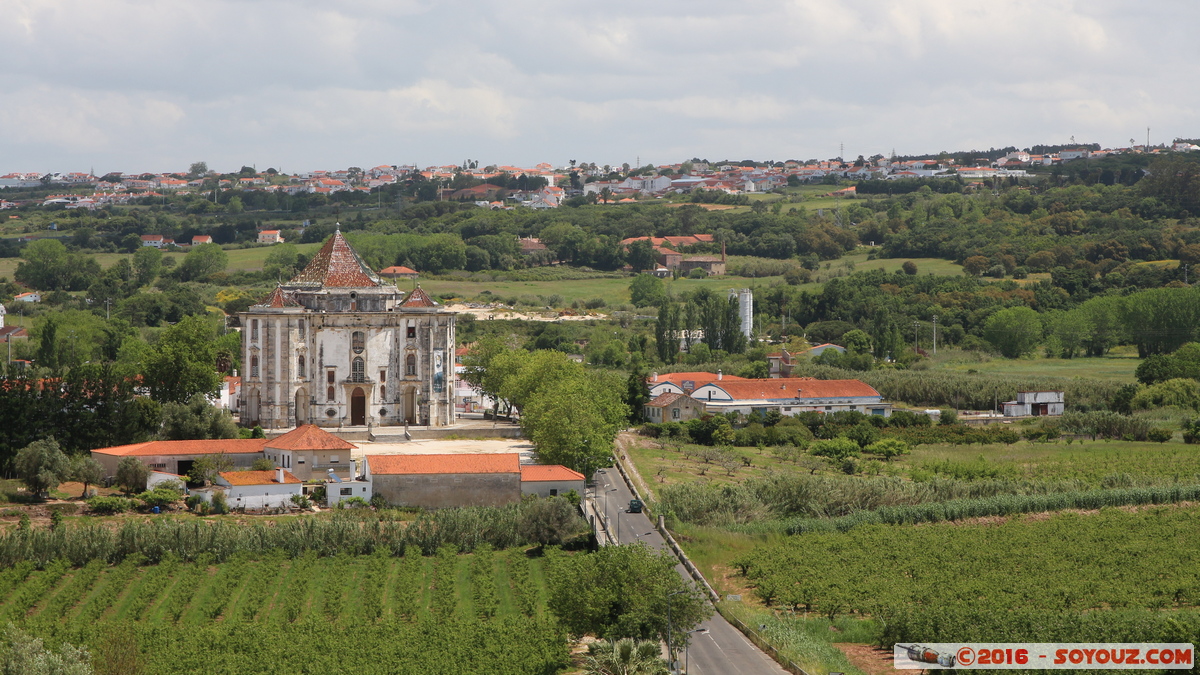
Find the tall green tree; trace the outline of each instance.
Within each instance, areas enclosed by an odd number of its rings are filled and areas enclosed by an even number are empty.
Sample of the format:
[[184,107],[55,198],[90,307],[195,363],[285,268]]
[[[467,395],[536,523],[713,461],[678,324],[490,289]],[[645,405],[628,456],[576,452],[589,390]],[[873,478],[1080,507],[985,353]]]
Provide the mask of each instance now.
[[209,243],[195,246],[187,253],[178,270],[180,281],[196,281],[205,279],[214,274],[224,271],[228,263],[228,256],[219,244]]
[[1014,307],[997,312],[989,318],[984,328],[983,336],[999,353],[1008,358],[1017,358],[1033,351],[1042,339],[1042,323],[1036,311],[1027,307]]
[[142,367],[144,383],[150,390],[151,397],[160,402],[184,403],[196,394],[213,395],[219,388],[223,378],[216,368],[215,330],[207,317],[193,315],[186,317],[178,323],[164,330],[157,345],[145,355]]
[[203,394],[196,393],[185,403],[168,402],[163,405],[163,425],[159,437],[165,440],[200,440],[238,438],[238,429],[229,412],[211,405]]
[[610,463],[615,436],[629,418],[629,409],[624,400],[624,382],[613,373],[591,371],[586,374],[580,372],[570,375],[554,377],[547,386],[536,391],[522,410],[521,425],[533,443],[540,458],[547,463],[562,464],[589,476],[597,469]]
[[629,286],[631,301],[636,307],[642,307],[658,305],[666,299],[666,291],[664,282],[658,277],[648,274],[638,274]]
[[15,465],[18,476],[25,484],[29,491],[41,497],[70,477],[70,462],[52,437],[29,444],[17,453]]

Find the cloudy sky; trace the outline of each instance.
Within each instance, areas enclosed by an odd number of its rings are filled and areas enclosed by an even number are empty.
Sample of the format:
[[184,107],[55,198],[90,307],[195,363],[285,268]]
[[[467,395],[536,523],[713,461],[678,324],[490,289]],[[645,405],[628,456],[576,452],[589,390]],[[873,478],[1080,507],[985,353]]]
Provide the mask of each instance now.
[[818,1],[488,2],[393,0],[0,0],[0,171],[168,171],[202,160],[217,170],[235,170],[245,163],[294,171],[383,164],[510,163],[667,163],[692,158],[802,159],[864,154],[908,153],[1085,141],[1120,147],[1135,138],[1156,143],[1200,135],[1200,1],[1176,0],[1142,3],[1112,0],[963,2],[959,0]]

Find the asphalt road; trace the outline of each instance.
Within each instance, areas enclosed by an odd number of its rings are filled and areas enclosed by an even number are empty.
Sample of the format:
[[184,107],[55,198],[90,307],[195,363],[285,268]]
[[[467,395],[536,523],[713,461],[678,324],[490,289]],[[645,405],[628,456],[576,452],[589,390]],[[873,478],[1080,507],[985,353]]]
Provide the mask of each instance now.
[[[687,655],[688,675],[789,675],[782,667],[758,648],[714,610],[713,617],[699,625],[693,634]],[[657,549],[671,551],[646,514],[625,513],[632,495],[616,468],[599,470],[596,475],[597,496],[596,509],[602,512],[607,508],[607,519],[617,524],[615,531],[617,543],[623,544],[641,541]],[[692,579],[682,564],[676,564],[676,570],[686,580],[692,583]]]

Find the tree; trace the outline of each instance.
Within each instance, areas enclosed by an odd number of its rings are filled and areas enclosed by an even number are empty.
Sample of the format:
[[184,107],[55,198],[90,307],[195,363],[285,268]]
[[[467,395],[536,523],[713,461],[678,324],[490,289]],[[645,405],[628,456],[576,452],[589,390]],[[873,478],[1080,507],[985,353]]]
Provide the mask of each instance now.
[[537,500],[522,506],[517,523],[517,531],[522,540],[540,545],[560,545],[588,531],[588,525],[579,515],[575,507],[563,496]]
[[194,462],[192,468],[188,474],[189,480],[194,483],[200,483],[207,486],[213,481],[217,474],[233,470],[234,466],[233,459],[225,453],[216,453],[202,456]]
[[990,267],[990,261],[985,256],[970,256],[963,261],[963,269],[964,273],[974,276],[979,276]]
[[203,280],[214,274],[224,271],[228,263],[228,256],[219,244],[209,243],[193,246],[186,255],[178,270],[180,281],[192,281]]
[[121,459],[118,464],[115,479],[116,483],[126,495],[144,492],[150,471],[149,467],[135,457],[127,456]]
[[203,161],[199,161],[191,164],[189,168],[189,175],[193,177],[200,177],[208,174],[209,170],[207,163]]
[[873,443],[865,448],[865,451],[871,454],[883,457],[887,462],[895,457],[907,454],[911,451],[908,444],[901,440],[896,438],[884,438]]
[[642,239],[631,243],[627,249],[626,258],[627,261],[635,272],[641,272],[645,270],[651,270],[655,269],[657,265],[657,261],[653,247],[650,241]]
[[918,274],[918,268],[915,262],[910,260],[903,263],[902,269],[905,274],[910,276],[914,276]]
[[661,657],[661,645],[656,641],[625,638],[620,640],[595,642],[589,645],[589,652],[584,661],[585,674],[590,675],[665,675],[669,672],[667,665]]
[[159,436],[164,440],[198,440],[238,438],[237,427],[228,411],[210,405],[204,395],[196,393],[185,403],[168,402],[163,405],[163,426]]
[[668,553],[654,550],[642,543],[603,547],[594,553],[571,555],[551,549],[546,558],[550,611],[558,617],[567,631],[576,636],[590,634],[609,639],[665,639],[667,635],[667,604],[671,610],[671,642],[675,645],[686,644],[687,632],[711,613],[701,593],[683,580],[674,568],[677,561]]
[[105,469],[98,461],[89,455],[75,455],[71,460],[69,479],[83,484],[82,497],[87,498],[90,486],[99,483],[105,479]]
[[215,330],[205,316],[188,316],[175,325],[164,330],[157,345],[145,355],[142,367],[144,382],[154,400],[164,403],[169,402],[181,403],[189,400],[196,394],[210,395],[218,390],[222,381],[221,375],[216,369],[216,346],[214,342]]
[[860,445],[855,441],[845,437],[840,437],[832,439],[815,441],[810,449],[811,454],[827,458],[835,462],[843,460],[849,457],[857,457],[860,453]]
[[66,480],[70,474],[70,462],[53,437],[32,443],[19,451],[16,456],[15,467],[17,475],[25,484],[29,491],[38,496],[44,495]]
[[611,457],[614,437],[628,418],[628,409],[623,400],[624,384],[617,375],[610,373],[581,373],[574,377],[559,377],[549,380],[548,386],[536,392],[522,409],[521,424],[536,448],[539,456],[547,463],[565,465],[588,476],[601,466],[607,465]]
[[91,655],[87,650],[64,642],[56,649],[46,647],[42,639],[33,637],[15,626],[10,622],[4,630],[2,656],[0,660],[0,671],[6,675],[92,675]]
[[661,278],[647,274],[639,274],[629,286],[631,301],[636,307],[643,307],[661,304],[666,298],[665,284]]
[[1033,351],[1041,340],[1042,334],[1042,326],[1040,318],[1036,311],[1028,307],[1014,307],[999,311],[990,317],[984,327],[983,338],[1006,358],[1018,358]]
[[157,277],[162,267],[163,254],[158,248],[141,246],[134,253],[132,265],[134,273],[134,279],[138,288],[148,285]]

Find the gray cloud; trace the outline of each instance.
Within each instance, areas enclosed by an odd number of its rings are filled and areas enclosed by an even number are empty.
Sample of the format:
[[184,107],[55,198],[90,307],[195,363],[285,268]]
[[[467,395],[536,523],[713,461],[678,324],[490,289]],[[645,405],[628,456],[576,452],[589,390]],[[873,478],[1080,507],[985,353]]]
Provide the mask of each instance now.
[[490,163],[673,161],[690,157],[779,158],[832,157],[843,142],[849,155],[1064,142],[1071,136],[1112,146],[1143,138],[1148,125],[1156,142],[1194,135],[1200,96],[1193,85],[1200,73],[1200,43],[1192,35],[1200,10],[1195,3],[1046,2],[964,3],[946,0],[752,3],[704,2],[510,3],[277,0],[0,0],[0,170],[173,170],[201,159],[220,169],[254,163],[296,170],[398,162],[443,163],[472,158]]

